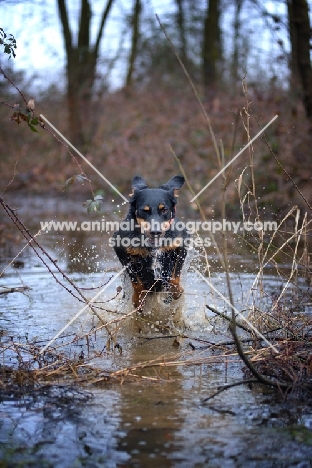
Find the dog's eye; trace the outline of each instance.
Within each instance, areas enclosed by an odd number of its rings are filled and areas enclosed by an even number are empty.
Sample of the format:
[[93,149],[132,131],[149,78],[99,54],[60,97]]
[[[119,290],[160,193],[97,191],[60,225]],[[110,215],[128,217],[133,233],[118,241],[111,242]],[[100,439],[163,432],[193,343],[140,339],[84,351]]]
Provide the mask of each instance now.
[[167,213],[168,211],[168,210],[165,206],[164,204],[159,204],[158,209],[163,213]]

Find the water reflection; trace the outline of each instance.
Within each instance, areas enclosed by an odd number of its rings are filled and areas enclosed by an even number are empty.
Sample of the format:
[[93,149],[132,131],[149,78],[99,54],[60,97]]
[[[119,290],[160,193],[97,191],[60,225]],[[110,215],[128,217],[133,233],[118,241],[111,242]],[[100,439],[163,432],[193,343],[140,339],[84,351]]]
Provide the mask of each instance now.
[[29,398],[16,401],[3,399],[0,405],[1,413],[0,457],[5,466],[46,466],[50,467],[61,466],[65,468],[76,466],[100,467],[104,466],[113,467],[120,463],[124,463],[129,457],[126,452],[119,452],[115,450],[120,420],[119,410],[120,398],[119,392],[108,388],[99,392],[95,390],[91,399],[88,394],[82,392],[78,394],[77,390],[64,389],[60,387],[54,387],[47,390],[46,395],[38,394],[36,398]]

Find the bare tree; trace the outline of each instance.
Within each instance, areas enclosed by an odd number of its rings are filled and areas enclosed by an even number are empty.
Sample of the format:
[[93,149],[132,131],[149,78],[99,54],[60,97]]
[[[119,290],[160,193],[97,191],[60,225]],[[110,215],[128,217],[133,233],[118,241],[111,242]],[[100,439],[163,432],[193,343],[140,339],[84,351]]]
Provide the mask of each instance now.
[[215,88],[220,77],[219,74],[219,68],[222,58],[221,32],[220,21],[220,0],[207,0],[207,6],[204,27],[202,51],[203,81],[204,85],[207,89]]
[[57,0],[60,19],[61,21],[67,61],[67,98],[70,136],[75,145],[83,145],[85,141],[84,134],[83,124],[90,102],[96,75],[96,67],[99,55],[99,49],[105,25],[113,4],[114,0],[108,0],[103,10],[100,23],[95,42],[93,45],[91,44],[90,33],[92,13],[89,0],[81,0],[81,4],[78,35],[77,41],[74,40],[73,33],[70,27],[66,0]]
[[177,8],[177,12],[176,19],[177,25],[180,42],[180,57],[184,64],[187,64],[187,37],[185,25],[185,0],[175,0],[176,2]]
[[142,8],[142,4],[141,0],[134,0],[134,5],[132,17],[132,33],[131,50],[129,58],[127,75],[126,82],[126,86],[130,86],[132,84],[135,62],[138,51],[138,46],[140,34],[140,19]]
[[239,52],[240,45],[241,23],[241,19],[240,17],[244,0],[235,0],[235,9],[233,27],[234,31],[233,46],[232,69],[232,78],[235,84],[236,80],[237,82],[239,71],[239,60],[240,50]]
[[302,88],[303,101],[307,117],[312,122],[312,74],[310,52],[311,29],[309,15],[309,8],[306,0],[287,0],[290,37],[292,52],[292,61],[291,68],[294,79],[295,80],[298,73]]

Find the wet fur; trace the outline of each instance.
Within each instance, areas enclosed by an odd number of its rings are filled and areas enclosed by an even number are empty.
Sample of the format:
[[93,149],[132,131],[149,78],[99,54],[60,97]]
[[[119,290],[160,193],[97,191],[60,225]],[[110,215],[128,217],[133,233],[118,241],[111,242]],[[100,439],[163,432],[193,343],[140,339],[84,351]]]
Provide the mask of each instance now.
[[[160,292],[167,292],[167,302],[178,299],[183,292],[180,282],[181,271],[188,251],[182,243],[189,236],[186,230],[177,230],[174,225],[178,220],[175,215],[178,191],[184,183],[184,178],[180,176],[174,176],[166,183],[157,188],[149,188],[143,178],[135,175],[132,182],[132,192],[129,197],[130,206],[128,215],[124,221],[133,222],[134,228],[128,231],[120,230],[114,233],[115,244],[114,249],[121,263],[126,269],[131,281],[133,290],[132,303],[137,308],[142,308],[147,291]],[[160,246],[154,245],[160,239],[168,239],[169,245]],[[121,242],[128,239],[139,244],[124,247]],[[144,231],[144,223],[149,223],[152,229]],[[161,274],[155,275],[155,261]],[[158,229],[159,225],[165,229]],[[145,243],[150,241],[150,246]]]

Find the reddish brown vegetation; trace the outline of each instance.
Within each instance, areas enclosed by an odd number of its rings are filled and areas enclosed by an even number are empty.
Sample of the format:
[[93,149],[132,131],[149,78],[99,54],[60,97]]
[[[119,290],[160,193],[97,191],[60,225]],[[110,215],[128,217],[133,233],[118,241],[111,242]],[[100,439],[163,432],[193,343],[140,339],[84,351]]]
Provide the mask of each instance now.
[[[220,169],[206,121],[190,87],[184,82],[158,85],[153,83],[139,89],[124,90],[108,95],[99,102],[94,102],[94,112],[92,116],[85,115],[85,125],[90,134],[90,144],[79,150],[112,182],[126,194],[133,174],[139,173],[155,184],[163,180],[164,174],[171,175],[177,172],[177,164],[169,148],[169,143],[181,162],[196,193]],[[32,134],[26,125],[10,121],[11,109],[1,105],[0,116],[2,124],[1,138],[2,156],[0,162],[1,177],[0,190],[4,189],[13,177],[15,164],[17,173],[8,189],[46,192],[52,190],[61,191],[64,182],[70,177],[82,171],[64,146],[47,132],[39,128],[39,134]],[[286,93],[276,89],[269,92],[260,92],[255,88],[250,91],[248,97],[255,118],[251,115],[249,136],[253,137],[275,114],[280,116],[265,133],[268,142],[280,161],[295,180],[306,197],[311,199],[309,183],[311,172],[309,161],[310,136],[307,132],[307,125],[300,105],[289,100]],[[245,109],[248,105],[242,91],[235,94],[220,92],[210,101],[203,99],[203,104],[209,115],[218,144],[222,141],[226,162],[248,141],[243,124],[247,117]],[[270,203],[280,207],[299,202],[303,207],[302,199],[275,160],[266,144],[258,139],[253,145],[257,193],[263,203]],[[66,114],[63,101],[52,96],[40,102],[36,101],[36,115],[43,114],[67,137]],[[247,149],[231,167],[230,181],[227,192],[227,199],[230,207],[237,206],[238,200],[235,182],[242,170],[250,164]],[[217,203],[222,182],[219,177],[201,197],[201,204],[207,208]],[[109,187],[77,156],[83,171],[91,180],[94,189],[103,188],[106,194],[110,193]],[[89,190],[87,183],[74,189]],[[244,181],[248,183],[248,170]]]

